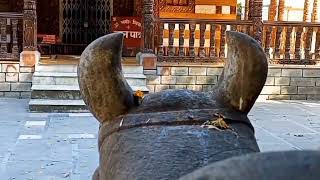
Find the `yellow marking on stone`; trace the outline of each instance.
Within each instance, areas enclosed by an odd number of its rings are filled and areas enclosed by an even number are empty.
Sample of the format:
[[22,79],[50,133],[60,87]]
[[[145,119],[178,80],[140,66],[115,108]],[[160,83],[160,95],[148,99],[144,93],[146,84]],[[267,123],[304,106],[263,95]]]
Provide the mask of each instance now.
[[214,115],[218,116],[219,117],[215,120],[211,120],[204,123],[204,125],[210,125],[215,127],[221,130],[221,129],[225,130],[223,129],[230,129],[230,127],[225,121],[225,117],[222,115],[218,113]]

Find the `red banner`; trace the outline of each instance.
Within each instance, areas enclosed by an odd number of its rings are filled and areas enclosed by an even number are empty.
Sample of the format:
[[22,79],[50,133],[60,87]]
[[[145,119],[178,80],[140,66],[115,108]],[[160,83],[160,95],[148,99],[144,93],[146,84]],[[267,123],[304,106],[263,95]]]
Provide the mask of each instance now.
[[113,17],[112,20],[112,31],[115,32],[123,32],[125,36],[124,41],[124,47],[123,51],[125,56],[134,56],[140,51],[142,34],[142,22],[141,17]]

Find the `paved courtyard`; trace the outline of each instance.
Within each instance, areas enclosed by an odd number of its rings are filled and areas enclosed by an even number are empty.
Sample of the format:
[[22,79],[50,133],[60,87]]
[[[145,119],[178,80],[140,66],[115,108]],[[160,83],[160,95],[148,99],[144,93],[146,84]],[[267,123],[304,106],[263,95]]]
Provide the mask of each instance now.
[[[44,114],[28,113],[27,108],[28,100],[6,99],[0,99],[0,174],[1,180],[86,180],[91,179],[91,175],[98,163],[97,142],[98,123],[92,115],[88,113],[62,114]],[[249,116],[256,130],[256,136],[259,144],[262,151],[316,149],[320,149],[320,102],[284,101],[269,101],[267,102],[257,102]]]

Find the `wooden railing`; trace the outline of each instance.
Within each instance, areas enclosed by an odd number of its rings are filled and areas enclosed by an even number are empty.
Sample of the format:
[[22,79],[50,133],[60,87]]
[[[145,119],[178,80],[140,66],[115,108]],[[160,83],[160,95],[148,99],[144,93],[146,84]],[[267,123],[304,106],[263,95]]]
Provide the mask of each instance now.
[[23,14],[15,13],[0,13],[0,59],[3,60],[19,60],[19,55],[22,50],[22,37],[23,32],[22,28],[23,20]]
[[293,22],[264,22],[264,41],[263,45],[267,55],[270,59],[270,63],[281,64],[316,64],[320,59],[320,23]]
[[164,62],[201,62],[199,63],[208,62],[223,62],[226,56],[226,43],[225,39],[227,30],[232,30],[250,34],[252,33],[252,27],[253,23],[250,21],[237,21],[229,20],[225,21],[217,20],[197,20],[175,19],[160,19],[158,22],[158,42],[154,52],[158,55],[158,60]]

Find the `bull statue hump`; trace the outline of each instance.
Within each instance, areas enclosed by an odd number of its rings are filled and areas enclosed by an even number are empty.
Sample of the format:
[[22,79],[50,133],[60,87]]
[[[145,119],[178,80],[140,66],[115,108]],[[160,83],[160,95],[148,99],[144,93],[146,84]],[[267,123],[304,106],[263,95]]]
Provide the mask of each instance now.
[[143,179],[147,180],[158,179],[177,179],[207,165],[236,156],[260,152],[254,134],[254,129],[247,116],[253,106],[265,83],[268,70],[268,65],[266,57],[261,47],[254,39],[242,33],[228,31],[226,38],[228,53],[223,72],[215,89],[208,92],[200,92],[188,90],[168,90],[146,95],[140,103],[135,102],[134,93],[126,81],[122,73],[121,60],[123,37],[123,33],[113,33],[100,38],[91,43],[82,54],[79,66],[79,83],[82,96],[89,109],[101,124],[98,139],[100,159],[99,166],[94,174],[93,180],[108,180]]

